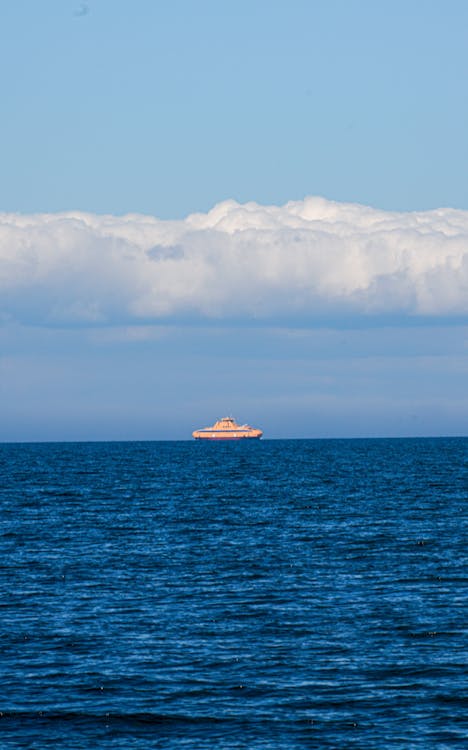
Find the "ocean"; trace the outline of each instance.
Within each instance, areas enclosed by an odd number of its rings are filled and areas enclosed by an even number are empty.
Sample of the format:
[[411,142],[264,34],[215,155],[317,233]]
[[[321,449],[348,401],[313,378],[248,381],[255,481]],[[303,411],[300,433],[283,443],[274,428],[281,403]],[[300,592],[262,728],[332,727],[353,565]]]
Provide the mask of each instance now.
[[195,442],[129,442],[0,445],[0,748],[57,748],[77,749],[218,748],[302,748],[440,750],[466,747],[467,569],[468,438],[250,441],[214,444]]

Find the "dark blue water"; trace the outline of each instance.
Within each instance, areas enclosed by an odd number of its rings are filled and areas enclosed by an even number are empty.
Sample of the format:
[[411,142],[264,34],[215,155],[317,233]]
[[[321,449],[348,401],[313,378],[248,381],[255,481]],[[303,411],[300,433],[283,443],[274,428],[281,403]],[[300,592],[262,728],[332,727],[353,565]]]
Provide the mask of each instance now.
[[466,685],[466,514],[468,487],[468,439],[277,441],[205,445],[196,442],[0,445],[1,482],[0,549],[0,748],[296,748],[417,749],[466,747],[468,737],[463,698]]

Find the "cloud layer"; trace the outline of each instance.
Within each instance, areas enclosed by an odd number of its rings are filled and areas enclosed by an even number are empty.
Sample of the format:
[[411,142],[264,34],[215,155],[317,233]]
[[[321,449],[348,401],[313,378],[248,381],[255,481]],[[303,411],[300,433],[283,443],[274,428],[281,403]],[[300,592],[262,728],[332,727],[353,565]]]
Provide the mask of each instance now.
[[468,212],[450,209],[413,213],[386,212],[359,205],[332,202],[315,196],[279,207],[229,201],[218,204],[206,214],[194,214],[181,221],[166,221],[142,215],[104,216],[75,212],[31,215],[0,214],[0,319],[47,325],[104,325],[176,320],[297,320],[308,321],[354,317],[408,316],[463,317],[468,315]]

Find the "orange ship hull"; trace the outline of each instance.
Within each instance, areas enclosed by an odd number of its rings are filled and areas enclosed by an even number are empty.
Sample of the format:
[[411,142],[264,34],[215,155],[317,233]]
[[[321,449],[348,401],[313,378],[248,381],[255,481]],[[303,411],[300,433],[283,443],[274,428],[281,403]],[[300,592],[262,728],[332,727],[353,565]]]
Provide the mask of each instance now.
[[196,430],[192,433],[193,439],[204,440],[230,440],[253,439],[260,439],[264,433],[261,430],[253,428],[248,425],[238,425],[231,417],[226,417],[216,422],[212,427],[208,427]]

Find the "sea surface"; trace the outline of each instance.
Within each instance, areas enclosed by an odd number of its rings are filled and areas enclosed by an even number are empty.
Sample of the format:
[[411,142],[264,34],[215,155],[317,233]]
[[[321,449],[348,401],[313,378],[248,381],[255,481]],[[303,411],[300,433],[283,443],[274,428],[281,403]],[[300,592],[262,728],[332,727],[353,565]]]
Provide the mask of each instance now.
[[318,748],[392,750],[467,748],[467,560],[468,439],[428,439],[247,441],[234,443],[152,442],[0,445],[0,748],[60,748],[87,749],[206,748]]

